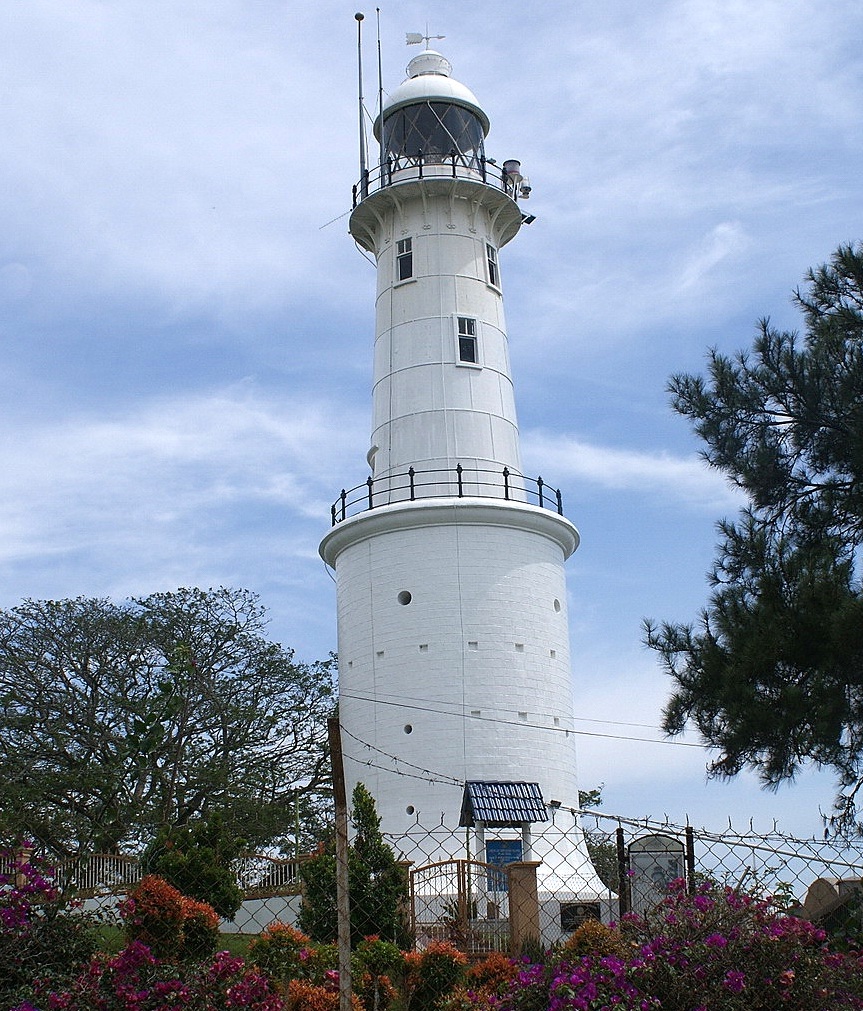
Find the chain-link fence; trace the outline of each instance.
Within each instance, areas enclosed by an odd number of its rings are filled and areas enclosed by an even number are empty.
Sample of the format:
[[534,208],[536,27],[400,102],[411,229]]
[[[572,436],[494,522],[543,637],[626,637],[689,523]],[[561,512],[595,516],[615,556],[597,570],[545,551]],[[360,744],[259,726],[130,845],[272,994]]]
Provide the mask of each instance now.
[[[552,822],[512,829],[426,827],[417,822],[407,833],[383,837],[401,870],[404,888],[400,911],[407,932],[420,948],[435,940],[447,940],[473,956],[493,951],[514,952],[531,943],[547,946],[561,940],[586,919],[616,920],[627,911],[642,912],[662,898],[671,879],[684,878],[692,887],[705,879],[774,898],[787,909],[824,922],[853,911],[863,875],[863,839],[797,839],[775,829],[767,834],[728,827],[720,831],[648,819],[633,819],[592,811],[556,810]],[[234,859],[231,868],[242,895],[242,905],[233,919],[222,921],[222,931],[257,934],[274,921],[296,924],[308,899],[301,867],[316,855],[293,858],[259,852]],[[89,904],[110,912],[142,876],[138,857],[113,854],[91,854],[55,863],[57,883]],[[373,881],[350,896],[358,921],[374,926],[382,894]]]

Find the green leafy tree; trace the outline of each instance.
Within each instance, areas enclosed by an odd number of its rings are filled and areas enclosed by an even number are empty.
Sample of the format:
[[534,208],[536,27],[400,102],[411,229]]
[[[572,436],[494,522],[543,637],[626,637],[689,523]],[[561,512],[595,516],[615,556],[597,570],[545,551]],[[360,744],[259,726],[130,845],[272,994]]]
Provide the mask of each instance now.
[[255,847],[294,836],[298,798],[324,798],[329,791],[326,722],[335,698],[332,660],[305,665],[294,660],[293,652],[264,638],[265,612],[256,595],[246,590],[182,589],[116,603],[106,599],[30,600],[0,614],[0,836],[32,837],[59,856],[142,847],[163,826],[183,826],[220,811],[226,829]]
[[217,811],[208,819],[198,819],[185,826],[163,828],[144,852],[141,863],[144,874],[157,874],[184,895],[209,904],[223,918],[231,919],[241,907],[243,896],[231,863],[239,856],[244,841],[227,831],[221,814]]
[[730,357],[711,351],[708,377],[677,375],[670,382],[673,408],[690,421],[706,446],[702,457],[745,493],[749,501],[736,521],[724,520],[717,525],[721,538],[710,581],[713,591],[697,625],[646,622],[646,638],[675,684],[664,714],[664,730],[675,735],[691,723],[718,753],[709,768],[712,775],[731,776],[752,767],[771,788],[793,777],[808,760],[837,771],[836,824],[847,827],[855,818],[855,798],[863,783],[863,599],[860,566],[863,537],[863,246],[840,246],[828,264],[808,273],[805,289],[794,296],[806,322],[805,336],[776,330],[763,320],[751,351]]
[[[354,836],[348,855],[348,868],[352,945],[356,946],[366,937],[374,935],[403,947],[411,945],[407,924],[408,888],[406,871],[382,837],[374,799],[362,783],[358,783],[353,791],[351,818]],[[299,918],[299,926],[316,941],[325,942],[333,941],[337,935],[336,890],[336,859],[331,844],[326,851],[299,865],[304,889],[304,903]]]

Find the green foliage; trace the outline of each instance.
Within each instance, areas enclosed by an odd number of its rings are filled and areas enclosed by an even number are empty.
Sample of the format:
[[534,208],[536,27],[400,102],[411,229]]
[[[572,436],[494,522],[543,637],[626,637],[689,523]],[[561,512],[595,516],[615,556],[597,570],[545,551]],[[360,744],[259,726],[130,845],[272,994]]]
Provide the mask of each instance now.
[[293,979],[308,979],[310,975],[308,965],[311,955],[312,943],[309,937],[292,926],[279,922],[274,922],[267,927],[258,938],[253,941],[249,948],[249,959],[270,978],[284,985]]
[[714,775],[733,776],[746,767],[755,769],[768,787],[793,777],[808,760],[833,768],[838,772],[837,824],[853,822],[856,794],[863,782],[863,602],[859,564],[863,533],[863,246],[839,248],[829,264],[808,273],[806,291],[795,294],[806,323],[805,336],[775,330],[764,319],[751,351],[732,357],[711,351],[708,378],[678,374],[669,383],[674,409],[689,420],[705,444],[703,457],[749,497],[736,523],[724,519],[718,526],[721,538],[710,582],[714,589],[697,625],[646,623],[646,643],[656,651],[676,686],[663,718],[667,733],[678,734],[691,722],[719,755],[710,767]]
[[423,951],[409,953],[406,957],[406,971],[405,994],[407,1011],[425,1011],[439,1007],[453,990],[465,977],[467,957],[448,942],[431,942]]
[[396,979],[404,970],[404,954],[397,945],[383,940],[376,936],[372,935],[359,942],[353,952],[353,963],[357,972],[368,972],[375,976],[388,976]]
[[0,1007],[7,1008],[31,994],[31,985],[35,977],[61,982],[70,976],[79,964],[88,960],[99,946],[101,921],[99,917],[69,903],[57,888],[53,870],[39,859],[24,859],[20,853],[0,852],[6,870],[0,871]]
[[334,674],[331,661],[307,665],[296,662],[291,651],[264,639],[265,610],[250,591],[224,589],[183,589],[115,603],[106,599],[30,600],[0,614],[0,791],[0,837],[34,837],[59,857],[86,852],[116,852],[146,843],[161,825],[182,825],[220,811],[229,830],[254,846],[283,842],[294,848],[296,812],[311,820],[329,790],[325,723],[334,703]]
[[228,832],[220,815],[216,813],[208,819],[197,819],[188,826],[163,828],[144,853],[141,864],[144,873],[158,874],[185,895],[209,904],[223,918],[232,919],[241,906],[243,897],[231,865],[240,853],[242,843]]
[[354,991],[360,998],[366,1011],[387,1011],[397,995],[392,981],[404,978],[405,955],[396,945],[373,936],[364,939],[357,945],[352,957],[352,981]]
[[[364,938],[373,934],[402,947],[409,947],[410,938],[407,926],[408,887],[406,870],[398,863],[392,850],[383,840],[374,800],[362,783],[355,787],[352,797],[352,819],[355,839],[349,849],[348,864],[352,945],[357,945]],[[336,894],[336,861],[333,852],[325,852],[301,864],[299,871],[304,890],[304,902],[298,924],[316,941],[332,941],[337,935]]]
[[[619,892],[619,863],[616,843],[602,832],[586,830],[584,834],[586,846],[594,868],[603,884],[613,892]],[[579,806],[581,809],[602,807],[602,791],[605,784],[587,791],[579,790]]]

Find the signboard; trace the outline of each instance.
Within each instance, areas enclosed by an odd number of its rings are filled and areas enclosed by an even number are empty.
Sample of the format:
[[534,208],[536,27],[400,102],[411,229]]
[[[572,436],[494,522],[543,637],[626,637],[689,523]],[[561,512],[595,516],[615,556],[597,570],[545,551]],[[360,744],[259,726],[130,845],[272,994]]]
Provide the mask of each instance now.
[[670,882],[685,875],[685,848],[682,841],[672,836],[659,833],[642,836],[629,844],[628,851],[632,912],[642,915],[657,905],[667,893]]
[[589,920],[600,921],[600,902],[560,902],[560,926],[563,931],[573,931],[583,923]]
[[486,863],[502,868],[500,873],[489,872],[487,876],[487,886],[489,890],[505,891],[507,887],[506,873],[502,870],[506,864],[522,861],[522,839],[496,839],[486,841]]

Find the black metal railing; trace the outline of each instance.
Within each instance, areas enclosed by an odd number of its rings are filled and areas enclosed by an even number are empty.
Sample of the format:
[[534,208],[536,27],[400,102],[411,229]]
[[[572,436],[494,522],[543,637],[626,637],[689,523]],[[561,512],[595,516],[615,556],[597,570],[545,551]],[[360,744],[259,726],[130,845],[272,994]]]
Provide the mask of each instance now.
[[496,187],[515,199],[518,195],[516,182],[506,171],[493,160],[481,155],[453,151],[446,155],[438,154],[424,155],[421,151],[414,156],[401,155],[387,157],[383,164],[367,169],[360,180],[353,187],[353,208],[371,192],[388,187],[394,183],[425,178],[433,174],[435,178],[470,179]]
[[331,520],[333,526],[352,516],[386,505],[436,498],[486,498],[525,503],[564,514],[561,491],[546,484],[541,477],[529,478],[506,467],[501,469],[467,468],[458,463],[454,468],[418,470],[412,467],[405,471],[375,479],[370,476],[364,483],[342,491],[331,507]]

